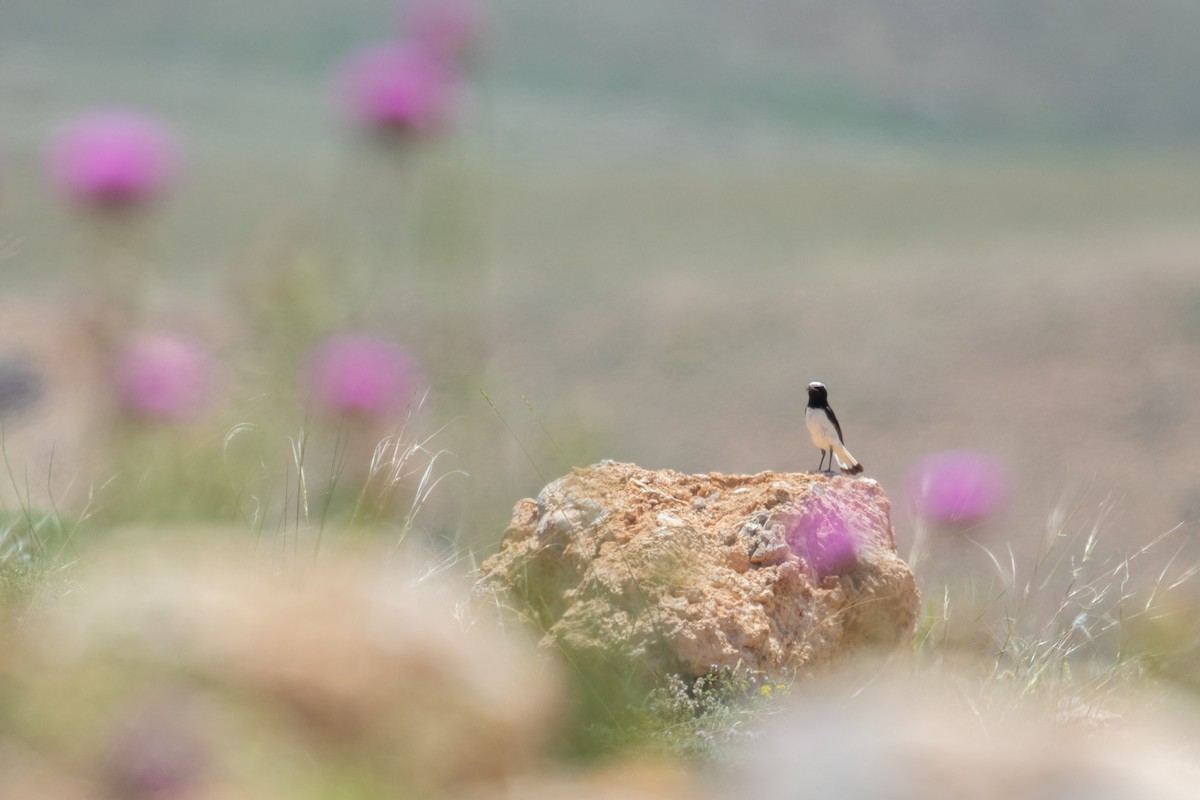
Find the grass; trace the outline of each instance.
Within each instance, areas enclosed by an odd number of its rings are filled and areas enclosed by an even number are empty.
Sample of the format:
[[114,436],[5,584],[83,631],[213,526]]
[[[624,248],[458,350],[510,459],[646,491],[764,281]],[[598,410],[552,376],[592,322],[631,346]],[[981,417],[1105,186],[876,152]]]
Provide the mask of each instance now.
[[[1113,504],[1103,502],[1089,516],[1078,503],[1064,502],[1048,516],[1044,537],[1034,557],[1025,563],[1010,549],[1002,556],[978,545],[994,572],[989,580],[979,575],[925,587],[928,609],[915,641],[920,669],[936,671],[966,654],[984,667],[979,677],[984,693],[1023,698],[1050,718],[1079,713],[1103,715],[1107,704],[1120,702],[1121,695],[1169,676],[1155,665],[1162,659],[1159,647],[1191,649],[1186,640],[1153,642],[1146,632],[1187,613],[1200,561],[1184,557],[1190,542],[1182,524],[1124,555],[1103,546],[1105,537],[1111,536]],[[925,529],[918,534],[918,541],[931,533]]]
[[60,510],[52,493],[48,493],[45,508],[39,506],[34,499],[27,467],[19,477],[4,448],[4,438],[0,436],[0,453],[9,482],[18,501],[16,509],[0,509],[0,613],[4,618],[0,623],[0,627],[19,620],[44,597],[48,602],[68,591],[70,569],[79,556],[78,532],[89,523],[93,510],[90,502],[81,507],[75,516],[68,516]]
[[690,684],[676,675],[667,676],[663,685],[653,690],[647,698],[639,733],[649,748],[671,758],[693,763],[718,764],[730,761],[738,751],[759,736],[765,722],[788,706],[791,677],[754,674],[744,670],[715,670],[707,675],[694,679]]
[[[397,553],[414,532],[429,533],[417,524],[434,493],[444,481],[470,478],[464,470],[442,466],[455,455],[435,444],[445,428],[426,434],[415,433],[420,402],[409,408],[394,431],[384,436],[368,450],[361,445],[364,432],[343,424],[334,431],[322,426],[306,427],[290,438],[291,460],[284,469],[283,481],[265,479],[251,487],[235,487],[242,521],[261,538],[272,529],[277,540],[292,540],[298,549],[302,540],[311,543],[313,558],[318,560],[330,536],[387,539],[391,553]],[[315,439],[324,452],[309,453]],[[332,445],[319,440],[332,435]],[[435,520],[432,525],[448,524],[446,520]]]

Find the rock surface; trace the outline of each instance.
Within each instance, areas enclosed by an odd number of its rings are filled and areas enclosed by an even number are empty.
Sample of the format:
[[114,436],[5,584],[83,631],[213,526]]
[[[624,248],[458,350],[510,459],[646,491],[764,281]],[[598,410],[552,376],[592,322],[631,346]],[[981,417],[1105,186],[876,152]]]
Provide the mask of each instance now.
[[703,675],[713,667],[744,667],[771,672],[822,665],[863,647],[892,647],[911,639],[919,609],[919,594],[910,568],[896,553],[889,503],[877,481],[811,474],[687,475],[669,470],[650,471],[631,464],[603,462],[554,480],[534,499],[518,501],[499,553],[484,562],[475,591],[512,607],[544,631],[543,646],[559,646],[570,658],[620,659],[660,674]]
[[1196,797],[1194,701],[1159,686],[1107,685],[1100,693],[1080,682],[1033,689],[1019,681],[980,677],[991,665],[943,664],[935,670],[888,670],[885,664],[867,663],[798,687],[790,703],[722,769],[715,772],[699,795],[707,800],[786,800],[833,797],[843,800],[894,800],[1056,798],[1184,800]]
[[561,684],[556,670],[520,637],[503,636],[492,619],[463,613],[467,597],[455,583],[418,575],[372,552],[298,560],[291,566],[249,558],[242,547],[212,547],[213,531],[197,531],[197,546],[165,545],[138,536],[127,545],[112,543],[72,574],[76,589],[16,635],[0,641],[9,664],[0,663],[0,725],[0,797],[277,798],[303,796],[441,797],[500,784],[537,766],[561,719]]

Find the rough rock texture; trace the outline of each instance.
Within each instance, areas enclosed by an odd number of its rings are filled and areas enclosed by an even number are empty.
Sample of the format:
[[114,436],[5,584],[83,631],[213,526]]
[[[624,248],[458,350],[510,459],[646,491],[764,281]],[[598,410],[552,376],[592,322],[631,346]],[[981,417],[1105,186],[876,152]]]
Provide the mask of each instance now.
[[909,567],[896,554],[889,502],[876,481],[813,474],[687,475],[669,470],[650,471],[631,464],[603,462],[554,480],[534,499],[518,501],[499,553],[483,563],[476,592],[499,597],[544,630],[543,645],[560,647],[571,657],[621,658],[655,671],[700,676],[714,666],[772,671],[824,664],[860,647],[897,645],[911,638],[919,610],[919,594]]

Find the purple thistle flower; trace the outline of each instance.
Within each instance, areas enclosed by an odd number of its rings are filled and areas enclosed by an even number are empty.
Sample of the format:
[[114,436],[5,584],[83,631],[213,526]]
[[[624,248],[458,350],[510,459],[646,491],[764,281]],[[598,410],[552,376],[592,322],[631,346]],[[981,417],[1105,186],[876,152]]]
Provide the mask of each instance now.
[[187,796],[204,783],[212,766],[213,756],[188,698],[163,691],[145,699],[122,715],[110,736],[106,763],[109,782],[119,796],[138,799],[181,797]]
[[857,562],[859,543],[846,510],[838,506],[815,498],[795,516],[788,521],[786,537],[791,550],[807,561],[819,578],[843,573],[853,568]]
[[934,522],[943,523],[977,522],[1002,511],[1008,503],[1010,492],[1010,483],[1007,470],[999,459],[986,453],[965,451],[952,451],[930,455],[922,460],[909,474],[907,481],[908,493],[920,515]]
[[469,0],[414,0],[408,5],[404,19],[408,32],[423,47],[447,59],[460,60],[469,57],[481,38],[481,18],[475,5]]
[[461,87],[460,75],[455,67],[432,51],[419,46],[390,43],[368,46],[349,57],[340,70],[339,88],[343,103],[351,117],[359,124],[374,129],[422,134],[436,133],[448,125],[452,117]]
[[136,111],[108,110],[87,113],[74,119],[61,128],[52,140],[49,152],[49,165],[53,179],[65,194],[78,202],[99,207],[121,207],[143,204],[159,197],[169,186],[177,171],[178,155],[174,138],[165,125],[151,116]]
[[204,409],[211,397],[214,365],[208,353],[191,340],[171,334],[147,334],[134,337],[125,343],[118,354],[116,374],[118,397],[122,409],[133,416],[149,419],[178,422],[194,418]]
[[416,361],[405,349],[391,342],[364,334],[350,334],[332,337],[316,348],[310,356],[306,371],[307,387],[316,403],[323,411],[337,415],[369,417],[380,417],[403,408],[410,402],[418,382]]

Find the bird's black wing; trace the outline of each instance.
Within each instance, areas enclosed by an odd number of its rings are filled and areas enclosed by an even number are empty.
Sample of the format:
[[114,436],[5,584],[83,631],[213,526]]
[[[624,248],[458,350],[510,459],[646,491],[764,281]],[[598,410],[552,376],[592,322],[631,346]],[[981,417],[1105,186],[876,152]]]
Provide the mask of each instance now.
[[841,428],[836,416],[831,406],[826,406],[825,411],[829,419],[834,426],[838,434],[839,439],[844,445],[844,440]]

